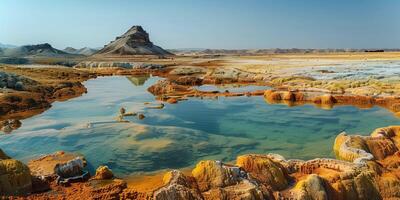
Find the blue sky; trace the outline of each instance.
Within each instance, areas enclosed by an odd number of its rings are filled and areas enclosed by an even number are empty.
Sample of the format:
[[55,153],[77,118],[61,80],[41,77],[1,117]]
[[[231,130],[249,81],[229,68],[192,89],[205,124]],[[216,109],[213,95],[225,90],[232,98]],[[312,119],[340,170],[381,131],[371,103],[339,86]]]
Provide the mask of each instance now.
[[165,48],[221,48],[232,49],[255,48],[400,48],[400,1],[394,0],[260,0],[122,0],[0,0],[0,43],[4,43],[20,45],[42,43],[47,42],[58,48],[63,48],[67,46],[78,48],[86,46],[99,48],[127,30],[133,25],[141,25],[148,31],[153,42]]

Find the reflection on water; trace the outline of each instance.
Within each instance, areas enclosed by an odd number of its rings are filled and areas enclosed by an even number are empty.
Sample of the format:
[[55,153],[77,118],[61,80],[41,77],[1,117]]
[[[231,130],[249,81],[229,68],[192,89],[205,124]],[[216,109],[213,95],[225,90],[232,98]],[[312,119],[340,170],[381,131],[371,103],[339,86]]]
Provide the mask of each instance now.
[[[154,102],[154,97],[145,90],[160,78],[151,77],[142,85],[136,86],[124,77],[103,77],[85,82],[89,92],[83,96],[64,102],[54,104],[52,108],[41,114],[22,121],[22,127],[11,134],[0,136],[0,147],[11,156],[26,161],[30,158],[60,150],[78,152],[86,155],[91,166],[108,165],[117,175],[121,176],[144,171],[149,172],[169,168],[181,168],[193,165],[199,160],[206,159],[234,160],[237,155],[248,153],[278,153],[288,158],[308,159],[318,157],[332,157],[332,144],[337,134],[344,130],[350,133],[368,134],[377,127],[398,124],[398,120],[388,111],[382,108],[360,109],[350,106],[341,106],[328,110],[318,109],[311,105],[288,107],[284,105],[271,105],[265,102],[263,97],[237,97],[201,100],[191,99],[174,104],[168,104],[162,109],[148,109],[144,102]],[[125,107],[127,112],[143,112],[147,118],[140,120],[133,116],[124,118],[131,123],[114,123],[113,119],[118,115],[120,107]],[[86,127],[88,122],[92,123],[91,128]]]
[[148,75],[132,76],[128,76],[126,77],[130,82],[136,86],[140,86],[144,85],[144,84],[150,77],[150,75],[146,74]]

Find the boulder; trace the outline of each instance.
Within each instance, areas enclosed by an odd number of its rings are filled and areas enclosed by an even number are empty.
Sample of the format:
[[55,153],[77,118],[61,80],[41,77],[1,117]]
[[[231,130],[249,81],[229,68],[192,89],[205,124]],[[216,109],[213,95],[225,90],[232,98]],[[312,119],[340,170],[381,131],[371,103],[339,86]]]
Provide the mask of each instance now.
[[138,113],[138,118],[139,120],[143,120],[145,117],[145,115],[141,113],[139,115]]
[[245,155],[237,157],[237,165],[242,168],[249,173],[250,177],[255,179],[258,182],[274,190],[282,190],[288,186],[288,175],[286,170],[280,163],[273,160],[267,156],[259,155]]
[[86,162],[83,158],[78,156],[78,157],[68,161],[67,163],[61,164],[60,163],[55,165],[54,172],[57,177],[57,183],[67,185],[71,183],[71,182],[82,181],[87,181],[90,176],[89,172],[84,170],[85,166],[86,166]]
[[196,181],[198,187],[201,192],[204,199],[244,199],[253,200],[264,199],[263,193],[256,183],[248,178],[247,173],[240,168],[240,167],[223,164],[222,162],[218,161],[200,161],[193,170],[192,173],[193,176]]
[[29,168],[24,164],[18,160],[10,159],[4,159],[0,161],[0,195],[26,195],[32,192],[32,182]]
[[101,180],[112,179],[114,177],[113,172],[106,166],[100,166],[96,169],[96,173],[94,177],[92,178],[95,179]]
[[324,187],[324,183],[322,179],[318,175],[314,174],[310,174],[312,175],[308,175],[306,179],[298,182],[295,187],[296,199],[309,200],[329,200],[328,195]]
[[192,174],[198,184],[199,190],[203,192],[215,188],[219,188],[235,184],[238,182],[237,176],[234,171],[229,168],[224,166],[221,162],[217,161],[205,160],[207,161],[200,161],[192,171]]

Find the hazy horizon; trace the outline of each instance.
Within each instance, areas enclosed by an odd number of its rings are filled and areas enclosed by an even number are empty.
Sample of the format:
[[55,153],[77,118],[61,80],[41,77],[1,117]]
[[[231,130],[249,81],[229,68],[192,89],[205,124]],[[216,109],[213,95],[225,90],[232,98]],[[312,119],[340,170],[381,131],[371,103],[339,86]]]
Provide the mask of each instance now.
[[76,0],[62,1],[43,0],[39,2],[26,0],[1,0],[0,5],[0,43],[16,45],[47,43],[58,49],[69,47],[77,48],[88,47],[94,48],[101,47],[125,32],[133,25],[141,25],[148,32],[153,43],[167,49],[191,48],[218,49],[258,49],[281,48],[315,48],[319,49],[330,48],[400,48],[400,1],[390,0],[381,1],[363,0],[353,0],[349,1],[341,0],[329,2],[312,0],[296,1],[285,0],[281,1],[263,1],[259,0],[241,1],[237,0],[229,1],[185,1],[173,0],[168,2],[159,0],[147,1],[125,1],[95,0],[80,1]]

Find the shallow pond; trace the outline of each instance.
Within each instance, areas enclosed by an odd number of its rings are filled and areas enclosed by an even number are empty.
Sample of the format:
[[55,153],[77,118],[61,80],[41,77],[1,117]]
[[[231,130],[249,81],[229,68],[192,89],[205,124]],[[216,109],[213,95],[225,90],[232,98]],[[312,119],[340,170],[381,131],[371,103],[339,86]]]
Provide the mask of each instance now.
[[[103,77],[85,82],[88,93],[80,97],[64,102],[55,102],[52,108],[41,114],[22,121],[22,127],[10,134],[0,135],[0,148],[13,157],[25,161],[38,156],[60,150],[78,152],[86,156],[90,164],[91,170],[98,165],[108,165],[119,177],[139,172],[150,172],[163,169],[188,167],[203,159],[217,159],[227,161],[234,160],[237,155],[248,153],[278,153],[288,158],[308,159],[318,157],[333,157],[332,146],[336,135],[341,132],[368,134],[376,128],[391,125],[399,124],[399,120],[391,112],[379,107],[368,109],[360,109],[350,106],[342,106],[327,110],[319,109],[312,105],[289,107],[285,105],[271,105],[265,102],[263,97],[236,97],[212,99],[191,99],[174,104],[166,104],[164,109],[148,109],[144,102],[154,102],[154,98],[146,89],[160,78],[136,77]],[[139,120],[135,117],[126,117],[131,123],[115,123],[114,120],[118,113],[120,107],[125,107],[127,111],[144,113],[145,119]]]

